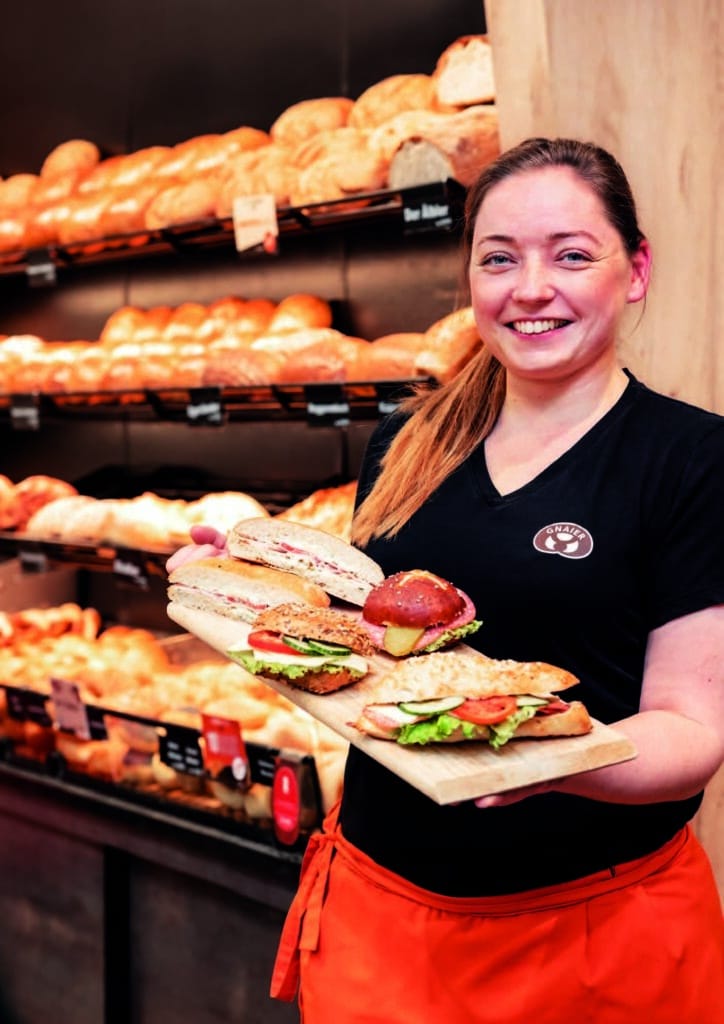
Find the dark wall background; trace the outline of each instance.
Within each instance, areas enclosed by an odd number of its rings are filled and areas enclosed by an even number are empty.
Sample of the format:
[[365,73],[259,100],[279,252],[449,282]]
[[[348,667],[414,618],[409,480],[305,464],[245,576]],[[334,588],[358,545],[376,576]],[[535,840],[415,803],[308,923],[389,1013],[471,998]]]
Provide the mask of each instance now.
[[109,155],[153,144],[172,144],[196,134],[227,130],[246,123],[266,130],[285,107],[298,100],[325,95],[357,96],[374,82],[393,73],[431,72],[441,51],[459,35],[484,31],[483,0],[313,0],[312,4],[281,0],[132,0],[99,4],[96,0],[35,0],[33,4],[13,5],[4,12],[0,44],[3,78],[0,112],[0,175],[37,170],[49,148],[70,137],[90,138]]

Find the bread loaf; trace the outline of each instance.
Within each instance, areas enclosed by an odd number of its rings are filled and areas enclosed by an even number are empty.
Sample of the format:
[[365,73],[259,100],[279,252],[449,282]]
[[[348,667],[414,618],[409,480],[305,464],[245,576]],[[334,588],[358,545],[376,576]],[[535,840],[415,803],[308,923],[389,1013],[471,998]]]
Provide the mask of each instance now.
[[277,332],[307,327],[324,328],[330,327],[332,323],[332,312],[329,303],[320,297],[306,293],[295,293],[285,297],[279,302],[265,328],[268,332]]
[[360,352],[368,347],[369,343],[362,339],[339,334],[322,339],[288,354],[279,371],[278,379],[280,383],[342,382],[348,379],[348,370],[360,356]]
[[433,80],[436,96],[440,103],[453,106],[465,106],[493,101],[496,95],[494,80],[492,48],[487,35],[478,34],[462,36],[449,45],[440,55],[433,73]]
[[44,179],[51,179],[68,175],[76,181],[88,174],[100,162],[100,152],[98,148],[93,142],[82,139],[72,139],[60,143],[49,152],[43,161],[40,172],[40,177]]
[[209,178],[185,181],[170,185],[156,194],[145,210],[145,227],[152,230],[214,217],[217,205],[217,185]]
[[250,152],[243,152],[229,159],[218,175],[218,191],[216,207],[216,216],[220,218],[231,217],[233,210],[233,202],[236,197],[260,194],[273,194],[277,206],[288,205],[292,188],[296,179],[296,171],[292,164],[289,148],[274,143]]
[[360,128],[372,128],[402,111],[409,110],[436,109],[438,104],[434,83],[431,76],[426,74],[398,74],[383,79],[370,86],[356,99],[349,116],[348,125]]
[[293,148],[320,132],[346,126],[354,101],[344,97],[323,97],[304,100],[294,104],[284,110],[272,124],[270,134],[274,142]]
[[453,378],[483,346],[475,323],[472,308],[468,306],[447,315],[434,323],[425,333],[425,344],[415,361],[416,373],[422,376],[431,376],[444,383]]
[[389,185],[393,188],[403,188],[451,178],[468,187],[476,180],[482,169],[500,153],[497,112],[494,106],[477,105],[453,115],[445,115],[423,125],[398,147],[390,162]]

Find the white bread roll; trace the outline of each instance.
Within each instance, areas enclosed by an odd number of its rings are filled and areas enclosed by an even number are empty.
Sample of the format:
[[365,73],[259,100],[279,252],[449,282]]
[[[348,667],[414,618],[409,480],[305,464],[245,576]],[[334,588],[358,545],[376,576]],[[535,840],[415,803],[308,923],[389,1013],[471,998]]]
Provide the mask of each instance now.
[[329,594],[355,605],[362,606],[370,590],[384,579],[384,575],[377,563],[356,548],[337,537],[315,528],[275,518],[246,520],[235,525],[227,539],[229,551],[236,557],[296,573],[315,583]]

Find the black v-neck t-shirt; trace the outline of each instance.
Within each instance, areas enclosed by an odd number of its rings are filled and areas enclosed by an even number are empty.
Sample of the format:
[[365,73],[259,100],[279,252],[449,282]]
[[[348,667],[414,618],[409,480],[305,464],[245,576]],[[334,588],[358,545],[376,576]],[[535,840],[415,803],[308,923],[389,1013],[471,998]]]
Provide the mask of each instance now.
[[[488,475],[483,444],[445,481],[393,540],[374,539],[365,550],[387,573],[422,567],[449,579],[470,595],[484,624],[468,642],[493,658],[551,662],[572,672],[581,680],[564,697],[583,700],[593,717],[610,724],[638,710],[648,632],[669,621],[724,601],[724,418],[652,391],[631,377],[621,399],[583,437],[531,481],[508,495],[499,494]],[[441,807],[354,747],[348,757],[340,819],[343,835],[377,862],[430,891],[451,895],[481,895],[519,891],[569,880],[639,857],[659,847],[694,815],[702,798],[643,805],[620,805],[550,792],[501,808],[477,809],[472,802]],[[371,490],[380,460],[403,420],[397,414],[382,422],[370,440],[360,476],[358,502]]]

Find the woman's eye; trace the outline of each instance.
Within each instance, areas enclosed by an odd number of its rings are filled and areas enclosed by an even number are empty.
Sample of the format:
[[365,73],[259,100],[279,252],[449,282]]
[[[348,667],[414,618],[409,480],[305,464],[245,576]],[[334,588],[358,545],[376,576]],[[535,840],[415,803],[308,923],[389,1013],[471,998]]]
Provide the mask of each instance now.
[[569,263],[579,263],[590,262],[590,257],[584,252],[576,250],[570,250],[561,254],[559,258],[561,261]]
[[504,253],[493,253],[481,258],[480,265],[484,267],[494,267],[505,266],[511,262],[511,257]]

